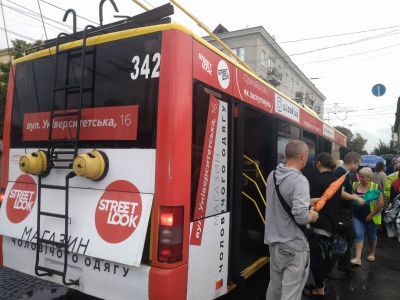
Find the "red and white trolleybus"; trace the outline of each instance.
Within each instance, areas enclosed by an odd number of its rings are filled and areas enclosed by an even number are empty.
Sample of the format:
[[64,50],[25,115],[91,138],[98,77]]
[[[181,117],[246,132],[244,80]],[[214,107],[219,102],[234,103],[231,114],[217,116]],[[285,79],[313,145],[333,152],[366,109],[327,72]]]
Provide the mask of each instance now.
[[268,263],[268,249],[263,243],[265,199],[265,177],[284,157],[284,147],[289,139],[303,139],[309,146],[311,155],[324,151],[331,152],[333,145],[347,146],[344,136],[181,25],[165,24],[138,27],[139,16],[102,29],[87,27],[84,32],[59,36],[52,47],[16,60],[12,66],[7,97],[4,134],[2,184],[5,194],[0,213],[0,264],[105,299],[214,299],[226,294]]

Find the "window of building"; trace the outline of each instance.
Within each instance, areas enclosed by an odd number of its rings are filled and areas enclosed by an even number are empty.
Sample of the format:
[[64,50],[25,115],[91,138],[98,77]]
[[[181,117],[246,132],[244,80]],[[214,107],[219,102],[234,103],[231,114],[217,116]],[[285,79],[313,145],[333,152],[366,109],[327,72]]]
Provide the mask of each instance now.
[[268,68],[273,68],[275,63],[275,61],[270,57],[269,56],[268,64]]
[[245,48],[243,47],[239,47],[237,48],[233,48],[231,49],[233,53],[239,57],[242,61],[244,61],[245,55]]
[[261,65],[265,67],[267,67],[267,62],[268,64],[267,57],[267,53],[263,50],[261,50]]

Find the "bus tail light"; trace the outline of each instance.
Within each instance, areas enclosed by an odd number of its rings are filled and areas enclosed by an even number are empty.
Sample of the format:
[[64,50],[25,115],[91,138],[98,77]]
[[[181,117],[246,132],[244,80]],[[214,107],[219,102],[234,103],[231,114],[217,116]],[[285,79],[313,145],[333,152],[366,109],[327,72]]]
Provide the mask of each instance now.
[[5,192],[4,188],[1,188],[0,191],[0,207],[5,197]]
[[184,207],[183,206],[175,207],[167,207],[165,206],[160,208],[160,217],[158,241],[158,252],[157,259],[159,262],[172,263],[182,260],[183,242]]

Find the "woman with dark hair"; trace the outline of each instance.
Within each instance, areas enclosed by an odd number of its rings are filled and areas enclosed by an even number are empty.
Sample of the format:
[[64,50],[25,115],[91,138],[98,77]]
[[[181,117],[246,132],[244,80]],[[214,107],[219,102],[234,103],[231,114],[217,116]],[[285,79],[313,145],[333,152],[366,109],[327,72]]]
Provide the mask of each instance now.
[[[316,158],[316,165],[318,172],[310,179],[310,194],[311,198],[320,198],[327,188],[337,179],[332,171],[336,166],[336,165],[330,153],[323,152]],[[341,189],[339,189],[330,200],[328,200],[323,208],[319,212],[319,219],[312,225],[314,229],[324,241],[327,241],[332,234],[336,233],[336,225],[338,221],[338,212],[341,199]],[[307,286],[303,293],[306,296],[317,299],[324,299],[325,291],[325,261],[320,252],[316,252],[310,251],[310,267],[314,280],[314,284]]]
[[375,171],[372,175],[372,182],[377,183],[381,191],[384,191],[385,181],[386,183],[387,176],[384,172],[384,168],[385,164],[382,162],[377,162],[376,164]]

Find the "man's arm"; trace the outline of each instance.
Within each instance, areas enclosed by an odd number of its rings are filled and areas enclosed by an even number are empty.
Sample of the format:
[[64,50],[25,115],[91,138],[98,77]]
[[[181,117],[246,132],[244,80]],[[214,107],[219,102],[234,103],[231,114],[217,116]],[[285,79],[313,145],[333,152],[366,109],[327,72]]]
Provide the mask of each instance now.
[[342,190],[341,195],[342,199],[349,201],[355,201],[361,206],[365,204],[365,203],[362,199],[362,198],[356,195],[351,194],[347,192],[343,189]]
[[315,222],[318,218],[318,214],[313,208],[309,209],[310,202],[310,198],[309,187],[307,179],[305,178],[300,179],[295,183],[293,192],[292,207],[292,213],[294,216],[296,223],[300,225],[304,225]]

